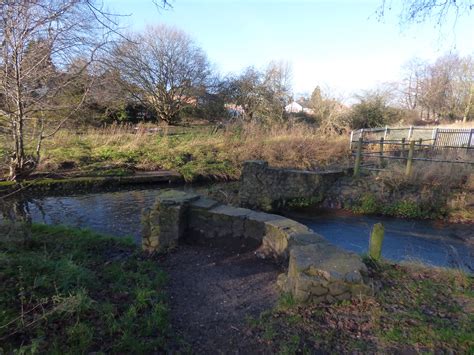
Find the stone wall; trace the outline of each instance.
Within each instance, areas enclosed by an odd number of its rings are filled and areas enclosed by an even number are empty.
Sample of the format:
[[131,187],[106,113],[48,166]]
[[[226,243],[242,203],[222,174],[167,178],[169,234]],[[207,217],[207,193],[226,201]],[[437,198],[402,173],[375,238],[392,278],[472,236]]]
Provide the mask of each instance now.
[[370,292],[366,277],[367,269],[358,255],[338,248],[325,241],[323,237],[313,232],[305,226],[295,221],[278,215],[252,211],[248,209],[223,205],[213,200],[196,195],[177,191],[166,191],[159,195],[153,208],[145,213],[144,218],[143,249],[148,253],[165,252],[184,241],[199,243],[235,250],[255,250],[257,255],[262,258],[270,258],[287,267],[287,271],[279,276],[278,284],[282,291],[291,293],[297,301],[330,301],[346,299]]
[[356,179],[347,171],[317,172],[270,168],[266,161],[249,161],[244,163],[239,190],[239,200],[241,206],[266,211],[276,211],[283,207],[293,207],[313,205],[325,208],[348,209],[364,214],[380,214],[406,218],[443,218],[447,217],[453,220],[470,223],[474,214],[474,174],[471,174],[467,182],[457,188],[429,182],[413,181],[400,179],[382,178],[376,173],[369,173]]
[[300,201],[305,201],[312,204],[320,202],[324,199],[326,191],[333,185],[335,181],[346,174],[342,171],[331,171],[321,172],[271,168],[266,161],[247,161],[244,164],[241,176],[241,185],[239,193],[241,205],[245,207],[254,208],[266,211],[276,210],[288,203],[290,203],[295,200]]

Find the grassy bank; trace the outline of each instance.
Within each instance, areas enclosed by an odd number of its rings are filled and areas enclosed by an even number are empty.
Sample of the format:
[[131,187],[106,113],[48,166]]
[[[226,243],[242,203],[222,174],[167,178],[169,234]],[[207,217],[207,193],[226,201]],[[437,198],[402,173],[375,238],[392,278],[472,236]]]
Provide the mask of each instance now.
[[249,319],[251,332],[262,339],[265,344],[275,352],[286,353],[311,353],[317,350],[323,353],[414,353],[422,352],[433,353],[465,353],[469,354],[474,352],[474,287],[473,278],[454,270],[433,269],[417,265],[398,265],[382,264],[376,268],[372,267],[372,276],[379,282],[381,290],[373,297],[365,297],[332,305],[327,304],[307,306],[297,305],[288,297],[282,297],[279,304],[273,311],[263,314],[259,319]]
[[136,169],[152,171],[161,169],[178,171],[188,182],[200,177],[216,177],[222,179],[233,179],[239,176],[242,162],[249,159],[266,159],[272,166],[312,169],[333,164],[343,164],[348,157],[347,136],[325,136],[314,127],[303,124],[282,123],[267,127],[255,124],[233,125],[215,130],[213,126],[206,129],[198,128],[174,132],[150,133],[143,127],[137,130],[124,126],[111,126],[100,129],[87,129],[80,132],[63,130],[50,139],[45,141],[42,161],[39,167],[39,172],[66,172],[72,170],[95,174],[105,171],[112,171],[116,174],[127,174]]
[[80,353],[99,352],[126,353],[131,352],[148,353],[166,348],[169,327],[167,317],[167,306],[162,291],[165,275],[159,270],[154,262],[141,257],[132,241],[108,238],[86,231],[73,230],[68,228],[33,225],[31,238],[26,243],[19,239],[0,239],[0,327],[0,353],[18,351],[22,353]]
[[446,219],[455,222],[472,222],[473,214],[474,168],[468,165],[453,166],[450,164],[418,162],[415,170],[410,176],[406,176],[404,164],[392,164],[385,170],[376,174],[367,175],[358,180],[350,181],[356,187],[352,203],[345,207],[356,213],[365,214],[377,214],[404,218],[431,219]]

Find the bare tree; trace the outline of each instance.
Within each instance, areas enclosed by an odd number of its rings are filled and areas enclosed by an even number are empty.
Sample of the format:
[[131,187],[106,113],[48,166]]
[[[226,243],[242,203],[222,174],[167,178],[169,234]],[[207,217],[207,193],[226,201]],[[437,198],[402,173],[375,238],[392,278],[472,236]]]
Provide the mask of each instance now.
[[170,0],[152,0],[153,3],[160,9],[164,8],[168,8],[172,7],[171,2]]
[[[7,0],[0,3],[0,36],[1,40],[0,75],[0,104],[2,112],[0,120],[4,121],[7,134],[11,137],[10,164],[9,179],[16,180],[26,177],[38,164],[43,140],[55,134],[74,111],[80,107],[88,90],[86,86],[80,94],[73,99],[65,100],[63,95],[69,95],[77,80],[92,62],[112,30],[113,23],[109,22],[109,15],[94,5],[93,0]],[[76,62],[78,57],[83,58],[82,62]],[[73,71],[71,65],[75,61],[76,65]]]
[[289,64],[284,62],[277,62],[273,61],[269,63],[263,76],[262,90],[265,96],[260,112],[262,116],[275,120],[282,120],[285,116],[285,106],[290,102],[291,92],[291,68]]
[[261,121],[268,120],[283,119],[285,113],[284,109],[285,105],[289,102],[291,86],[290,87],[291,71],[289,65],[281,62],[270,62],[265,71],[258,70],[253,67],[246,68],[240,75],[229,79],[230,98],[234,103],[242,108],[244,112],[244,118],[247,120],[257,119]]
[[209,64],[205,54],[185,32],[170,27],[162,26],[149,27],[142,33],[127,36],[130,40],[123,41],[114,50],[112,65],[119,71],[124,87],[132,96],[153,110],[160,119],[169,124],[177,123],[179,114],[183,107],[191,103],[194,99],[193,95],[196,90],[205,86],[210,74]]
[[308,101],[308,107],[313,110],[313,115],[319,124],[322,131],[329,134],[334,133],[340,134],[347,130],[347,124],[345,115],[348,110],[346,106],[342,104],[342,98],[336,98],[327,93],[330,90],[326,88],[324,93],[318,85],[313,91]]
[[[434,20],[437,25],[441,26],[448,22],[453,22],[454,26],[460,16],[468,16],[472,14],[472,10],[474,10],[474,1],[470,0],[404,0],[402,10],[399,16],[401,24],[407,24],[425,22],[429,20]],[[383,18],[386,12],[392,10],[392,0],[383,0],[377,11],[379,18]]]
[[239,76],[228,78],[228,88],[230,100],[242,108],[244,119],[249,121],[252,120],[259,106],[263,100],[261,88],[262,73],[257,70],[253,67],[247,67]]
[[461,57],[455,54],[449,54],[439,58],[433,63],[422,62],[418,60],[413,60],[408,63],[405,78],[401,84],[402,102],[404,107],[412,111],[416,111],[421,119],[451,119],[467,121],[472,115],[474,83],[474,62],[471,56]]

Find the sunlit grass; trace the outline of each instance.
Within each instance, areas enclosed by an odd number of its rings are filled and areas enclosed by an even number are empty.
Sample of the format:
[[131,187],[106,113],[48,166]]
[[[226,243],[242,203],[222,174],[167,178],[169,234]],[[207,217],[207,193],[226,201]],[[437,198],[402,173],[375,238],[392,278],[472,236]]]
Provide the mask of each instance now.
[[87,170],[109,167],[129,166],[139,170],[174,170],[180,173],[189,181],[202,177],[217,177],[223,179],[234,179],[239,177],[242,164],[245,160],[256,159],[267,160],[272,166],[305,169],[316,169],[336,164],[341,165],[347,164],[349,155],[346,136],[325,136],[310,126],[303,124],[286,124],[282,123],[266,127],[256,124],[232,125],[215,131],[210,129],[187,130],[184,134],[173,134],[149,133],[144,129],[133,130],[128,126],[113,126],[97,129],[90,128],[80,133],[68,130],[61,131],[50,140],[45,141],[42,161],[39,167],[39,171],[57,171],[65,161],[74,165],[76,169]]

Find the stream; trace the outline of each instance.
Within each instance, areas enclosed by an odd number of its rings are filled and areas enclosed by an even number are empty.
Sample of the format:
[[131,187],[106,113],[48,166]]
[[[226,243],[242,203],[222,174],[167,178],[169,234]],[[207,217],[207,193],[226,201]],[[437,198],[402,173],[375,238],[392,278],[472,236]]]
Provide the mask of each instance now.
[[[444,224],[434,221],[407,220],[394,218],[367,216],[358,216],[339,211],[323,211],[312,209],[288,213],[287,216],[300,222],[322,235],[330,242],[343,248],[361,254],[367,251],[369,234],[373,224],[380,222],[384,224],[386,233],[383,245],[383,257],[396,261],[420,261],[431,265],[456,267],[472,272],[474,271],[474,227],[468,225],[456,224]],[[29,216],[35,223],[58,224],[90,229],[103,234],[119,237],[133,237],[138,243],[140,239],[142,210],[152,206],[160,188],[149,188],[64,196],[32,198],[23,197],[15,202],[14,208],[10,207],[3,211],[4,219],[6,214],[23,214]]]

